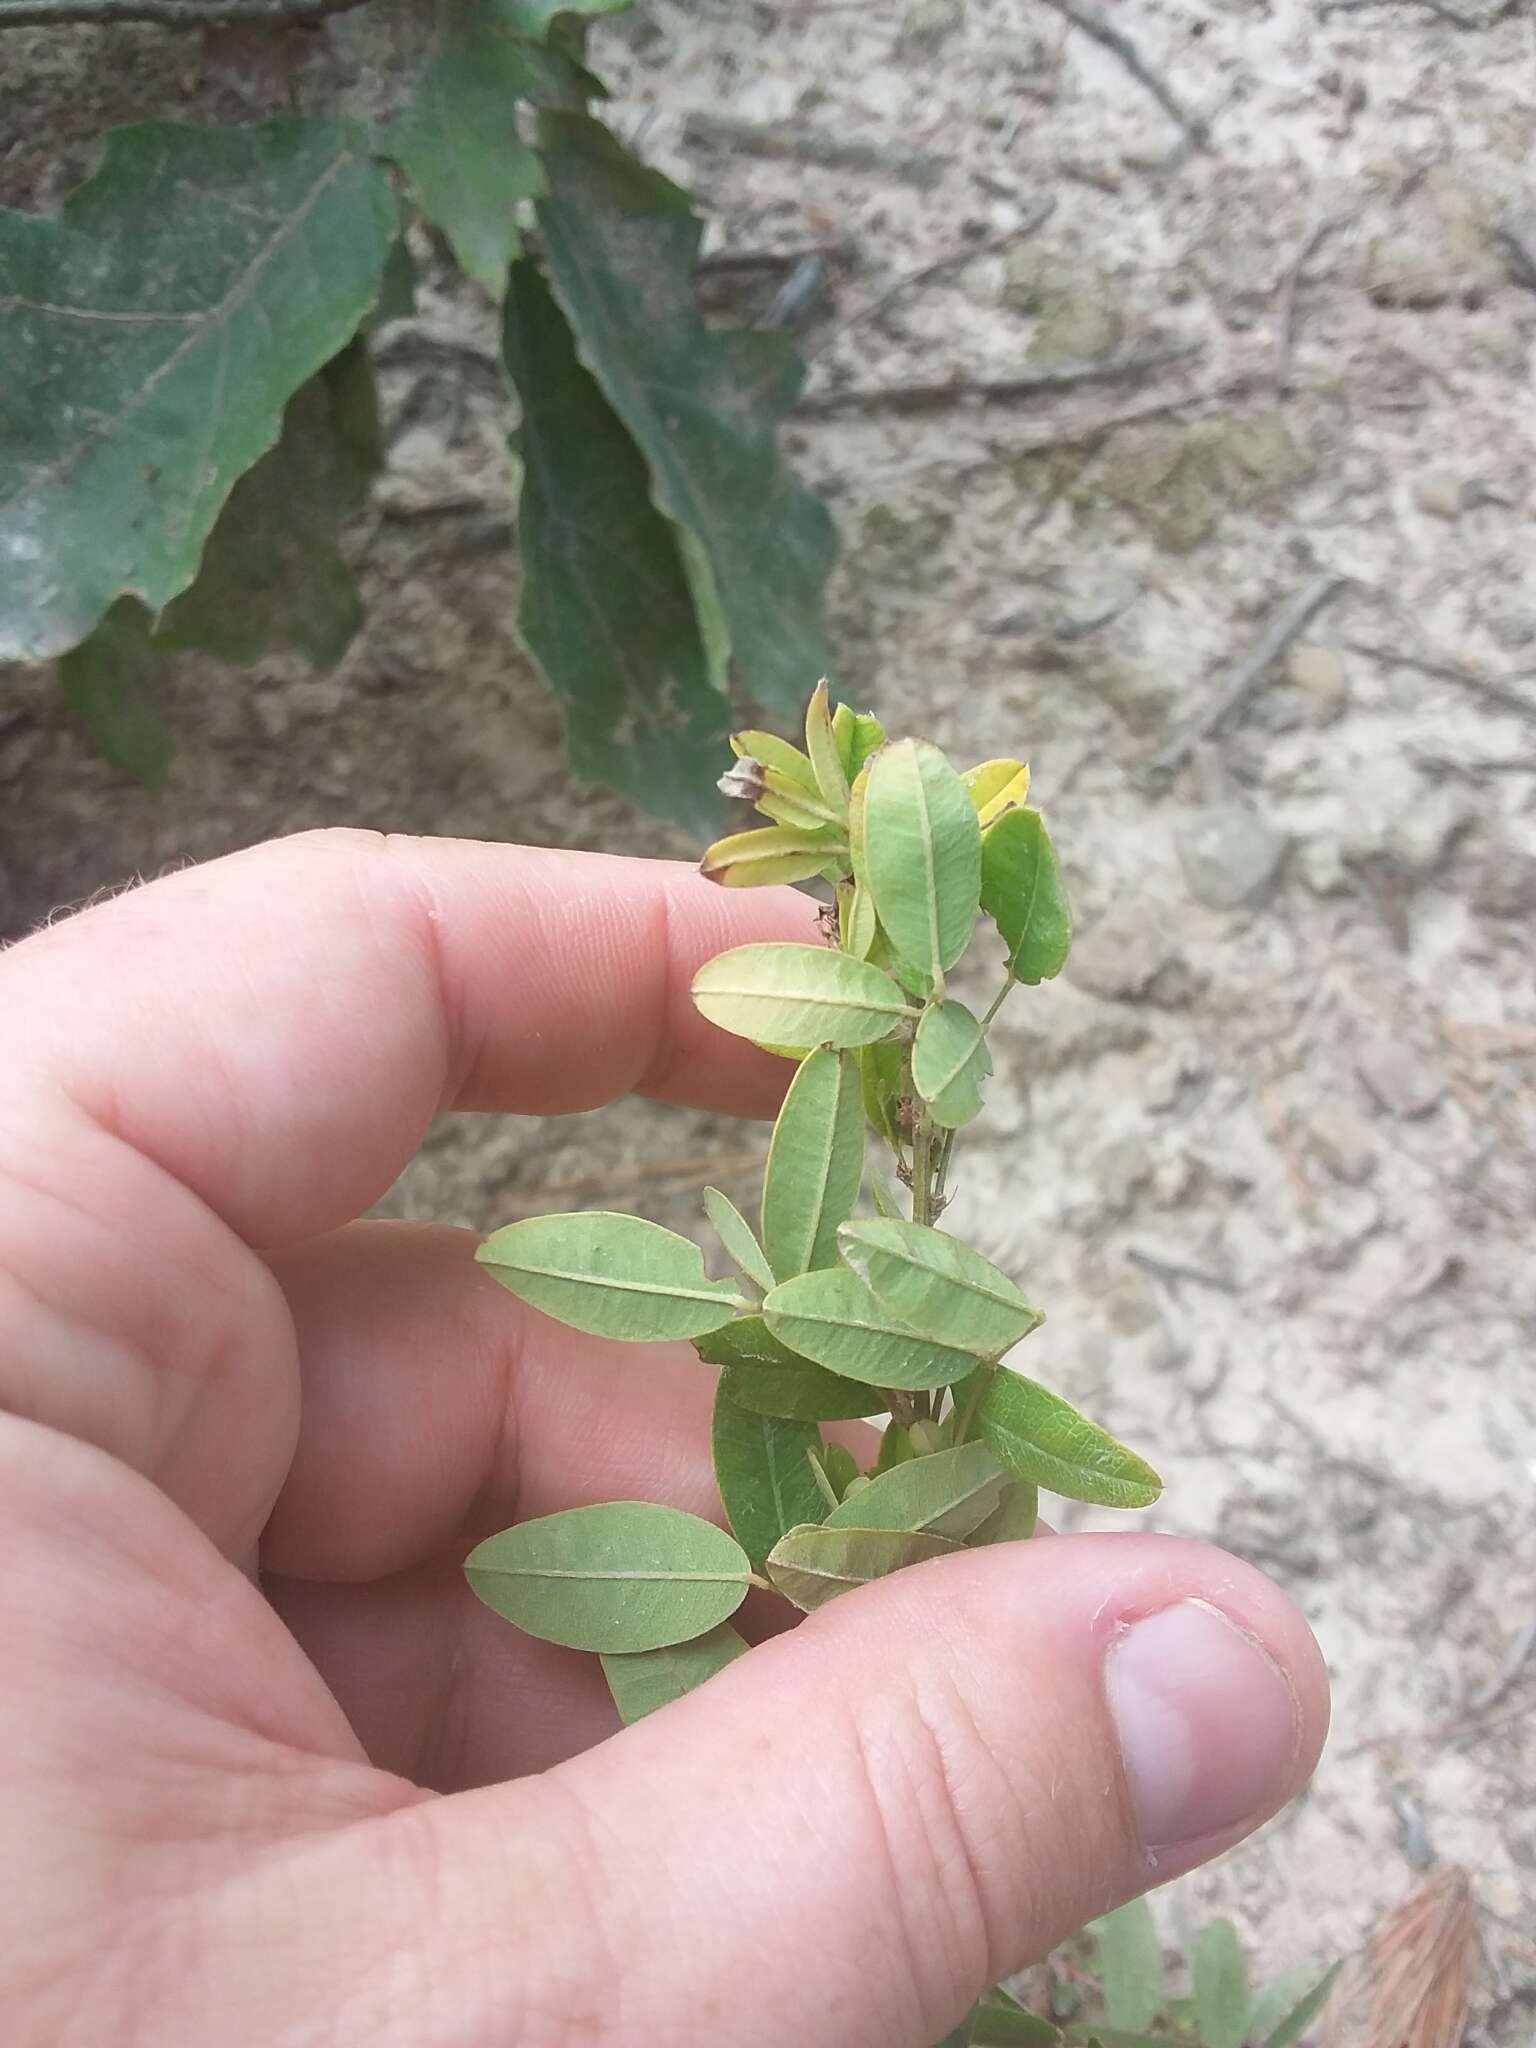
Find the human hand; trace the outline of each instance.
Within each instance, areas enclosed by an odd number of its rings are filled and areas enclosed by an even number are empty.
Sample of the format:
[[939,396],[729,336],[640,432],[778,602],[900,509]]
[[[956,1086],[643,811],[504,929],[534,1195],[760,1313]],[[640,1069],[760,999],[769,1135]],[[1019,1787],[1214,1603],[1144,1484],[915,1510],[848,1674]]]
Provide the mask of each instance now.
[[699,1019],[686,993],[695,966],[729,944],[808,936],[809,906],[787,891],[729,897],[678,866],[490,846],[322,833],[273,845],[145,887],[31,938],[0,959],[0,2007],[12,2048],[706,2048],[929,2048],[989,1985],[1101,1911],[1226,1849],[1300,1789],[1317,1758],[1328,1713],[1321,1660],[1296,1610],[1256,1572],[1205,1546],[1146,1534],[1067,1537],[946,1557],[840,1601],[620,1735],[595,1661],[522,1637],[473,1598],[459,1568],[471,1542],[515,1519],[608,1498],[658,1498],[710,1513],[709,1376],[686,1346],[630,1347],[582,1337],[526,1311],[477,1271],[463,1232],[353,1220],[388,1188],[440,1108],[567,1113],[629,1093],[769,1115],[787,1069]]

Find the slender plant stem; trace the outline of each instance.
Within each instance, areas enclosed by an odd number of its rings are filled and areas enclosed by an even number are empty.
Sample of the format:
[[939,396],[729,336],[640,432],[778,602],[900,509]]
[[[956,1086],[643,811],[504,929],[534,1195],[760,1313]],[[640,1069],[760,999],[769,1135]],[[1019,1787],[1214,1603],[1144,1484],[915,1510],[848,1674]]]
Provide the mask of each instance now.
[[983,1035],[989,1030],[1011,991],[1017,985],[1011,974],[1005,981],[981,1019],[981,1028]]
[[776,1591],[770,1581],[750,1571],[746,1577],[750,1585],[763,1591],[772,1592]]

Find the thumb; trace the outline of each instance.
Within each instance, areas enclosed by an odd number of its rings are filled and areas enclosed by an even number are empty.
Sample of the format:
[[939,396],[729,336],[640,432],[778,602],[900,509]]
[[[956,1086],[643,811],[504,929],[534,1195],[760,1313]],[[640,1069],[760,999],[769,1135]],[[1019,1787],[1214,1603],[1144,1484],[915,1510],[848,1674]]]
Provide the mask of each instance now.
[[718,1674],[706,1687],[543,1778],[427,1802],[388,1821],[416,1835],[415,1860],[429,1875],[397,1936],[417,1957],[411,1978],[430,1990],[414,2044],[608,2044],[625,2048],[930,2048],[995,1980],[1037,1959],[1092,1917],[1230,1847],[1299,1790],[1315,1765],[1327,1723],[1327,1685],[1319,1653],[1294,1606],[1257,1572],[1204,1545],[1139,1535],[1065,1537],[938,1560],[846,1598]]

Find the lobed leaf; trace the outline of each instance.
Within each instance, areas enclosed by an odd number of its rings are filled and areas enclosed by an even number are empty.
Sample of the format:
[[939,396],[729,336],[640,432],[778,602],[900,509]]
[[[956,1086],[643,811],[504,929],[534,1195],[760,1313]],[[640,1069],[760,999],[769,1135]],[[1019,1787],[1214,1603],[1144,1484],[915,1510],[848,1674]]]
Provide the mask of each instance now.
[[851,1215],[863,1177],[864,1117],[859,1073],[853,1057],[818,1048],[801,1063],[787,1091],[774,1128],[764,1178],[761,1213],[762,1242],[773,1273],[779,1281],[836,1263],[838,1227]]
[[890,977],[868,963],[817,946],[785,943],[747,945],[716,956],[697,972],[691,989],[696,1006],[709,1021],[740,1036],[776,1046],[860,1046],[884,1037],[912,1014],[901,990]]
[[717,1485],[729,1525],[754,1565],[760,1564],[789,1528],[822,1520],[825,1504],[807,1455],[821,1448],[821,1436],[815,1424],[766,1416],[738,1406],[723,1380],[717,1388],[712,1427],[712,1454]]
[[981,1023],[965,1004],[951,999],[925,1007],[918,1025],[911,1056],[911,1073],[914,1090],[927,1103],[932,1120],[944,1128],[955,1129],[974,1119],[982,1107],[981,1083],[993,1072],[992,1059]]
[[868,1386],[838,1376],[790,1350],[769,1332],[760,1315],[739,1317],[695,1341],[695,1348],[704,1362],[723,1367],[723,1383],[737,1405],[756,1413],[807,1421],[863,1418],[873,1406]]
[[1143,1896],[1092,1923],[1096,1945],[1099,1977],[1108,2021],[1113,2028],[1138,2032],[1149,2026],[1161,2006],[1163,1971],[1161,1946],[1150,1906]]
[[720,1190],[711,1187],[704,1190],[703,1201],[707,1217],[728,1254],[744,1275],[766,1292],[775,1284],[773,1273],[751,1227],[735,1206]]
[[879,919],[897,955],[935,983],[956,963],[969,941],[978,911],[981,873],[981,836],[976,811],[961,779],[939,749],[928,741],[908,739],[886,746],[872,760],[863,801],[863,860]]
[[234,483],[278,438],[284,406],[296,391],[351,340],[375,303],[399,218],[388,174],[336,122],[284,118],[262,125],[207,130],[165,121],[120,128],[107,135],[98,170],[52,215],[0,211],[0,266],[7,297],[5,372],[0,389],[0,658],[38,659],[62,653],[83,639],[120,595],[134,594],[153,616],[193,582],[209,533]]
[[572,768],[578,775],[607,783],[705,837],[715,831],[719,809],[708,782],[730,722],[725,700],[714,690],[674,527],[652,503],[649,472],[622,424],[577,353],[576,340],[533,261],[523,259],[512,266],[502,324],[503,360],[521,401],[522,420],[514,443],[523,463],[517,534],[524,582],[518,621],[522,636],[563,706]]
[[631,1216],[598,1211],[526,1218],[492,1234],[475,1254],[497,1280],[521,1299],[570,1326],[592,1334],[634,1341],[657,1341],[697,1337],[720,1327],[745,1305],[731,1281],[710,1281],[698,1245],[649,1221]]
[[903,1461],[872,1478],[870,1483],[825,1518],[825,1526],[929,1532],[963,1542],[996,1508],[1008,1478],[985,1443],[974,1443]]
[[1071,944],[1071,922],[1057,857],[1040,813],[1027,807],[1008,811],[986,834],[982,854],[981,905],[995,921],[1008,949],[1008,974],[1017,981],[1034,985],[1059,973]]
[[[991,1377],[980,1397],[975,1416],[980,1433],[1006,1467],[1017,1476],[1063,1496],[1114,1508],[1135,1508],[1150,1505],[1162,1493],[1161,1481],[1149,1465],[1054,1393],[1009,1369],[986,1368]],[[970,1387],[957,1395],[957,1406],[963,1410],[972,1393]]]
[[1247,2036],[1250,2002],[1246,1962],[1236,1929],[1228,1919],[1216,1919],[1202,1931],[1192,1958],[1193,1988],[1197,2022],[1202,2048],[1242,2048]]
[[748,1644],[729,1623],[723,1622],[690,1641],[646,1651],[604,1654],[601,1660],[603,1672],[622,1721],[628,1726],[694,1689],[748,1651]]
[[759,701],[789,711],[803,705],[807,680],[832,668],[819,618],[821,595],[836,547],[828,510],[789,475],[776,446],[777,427],[798,393],[804,369],[788,337],[774,332],[712,332],[697,309],[693,288],[701,228],[679,188],[634,160],[608,130],[584,113],[550,112],[540,119],[539,145],[549,191],[536,204],[543,253],[554,292],[579,340],[582,356],[647,462],[657,509],[697,543],[688,554],[696,593],[707,587],[742,685]]
[[807,1613],[840,1595],[905,1567],[956,1552],[961,1546],[939,1535],[884,1529],[872,1530],[807,1526],[789,1531],[766,1560],[767,1575],[778,1591]]
[[848,1221],[837,1234],[842,1258],[880,1301],[916,1334],[945,1339],[982,1357],[999,1356],[1038,1326],[1042,1318],[1005,1274],[961,1241],[932,1227],[901,1220],[873,1218]]
[[966,1537],[968,1547],[981,1547],[1004,1542],[1029,1540],[1036,1532],[1038,1517],[1038,1490],[1032,1483],[1011,1477],[1003,1487],[997,1508]]
[[645,1502],[620,1502],[567,1510],[512,1527],[479,1543],[465,1562],[466,1577],[479,1598],[526,1633],[571,1648],[608,1654],[652,1650],[694,1639],[730,1617],[746,1594],[751,1566],[733,1537],[703,1519],[673,1508]]
[[882,1388],[915,1390],[949,1385],[975,1368],[978,1354],[940,1339],[919,1336],[873,1295],[853,1271],[833,1269],[801,1275],[781,1283],[765,1300],[762,1313],[770,1331],[795,1350],[847,1378]]
[[816,877],[841,848],[824,827],[773,826],[730,835],[709,846],[700,863],[700,872],[708,879],[725,887],[748,887],[792,883]]

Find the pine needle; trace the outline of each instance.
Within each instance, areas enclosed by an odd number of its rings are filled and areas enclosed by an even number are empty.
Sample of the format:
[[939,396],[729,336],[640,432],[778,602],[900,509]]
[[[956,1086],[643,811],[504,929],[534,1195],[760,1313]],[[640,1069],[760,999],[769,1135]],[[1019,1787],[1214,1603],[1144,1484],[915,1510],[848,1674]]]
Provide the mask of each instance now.
[[1466,2021],[1469,1977],[1476,1936],[1476,1906],[1467,1872],[1447,1865],[1391,1913],[1345,1970],[1329,2008],[1325,2048],[1460,2048]]

